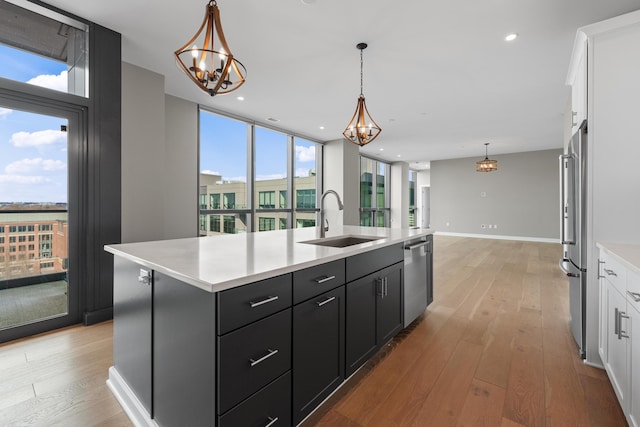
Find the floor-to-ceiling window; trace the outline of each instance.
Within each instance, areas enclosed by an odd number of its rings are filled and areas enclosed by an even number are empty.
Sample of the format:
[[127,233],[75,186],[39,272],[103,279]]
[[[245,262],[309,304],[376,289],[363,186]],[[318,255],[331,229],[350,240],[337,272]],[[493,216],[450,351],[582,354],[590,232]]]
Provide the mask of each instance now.
[[360,175],[360,225],[365,226],[388,227],[390,218],[390,187],[389,183],[390,169],[390,165],[380,161],[361,156]]
[[200,235],[211,235],[219,233],[236,233],[316,226],[317,199],[321,183],[316,172],[321,169],[321,145],[278,130],[271,129],[201,109],[200,114]]
[[416,204],[417,172],[414,170],[410,170],[408,175],[409,189],[409,226],[412,227],[416,226]]
[[[0,33],[0,77],[14,82],[3,82],[0,89],[0,341],[77,322],[79,318],[79,264],[80,204],[82,200],[81,168],[85,127],[88,66],[88,29],[85,25],[54,13],[49,16],[44,16],[3,1],[0,5],[0,11],[6,19],[3,24],[12,30]],[[66,102],[60,92],[77,96],[78,103]],[[30,90],[34,85],[51,91]]]

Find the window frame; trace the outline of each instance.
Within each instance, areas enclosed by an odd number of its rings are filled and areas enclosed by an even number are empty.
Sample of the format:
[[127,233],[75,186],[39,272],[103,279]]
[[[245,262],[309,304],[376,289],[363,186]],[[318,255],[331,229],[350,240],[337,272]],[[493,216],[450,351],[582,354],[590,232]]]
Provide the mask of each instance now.
[[[322,193],[323,179],[322,173],[324,144],[320,141],[282,129],[255,122],[245,118],[199,105],[198,112],[198,118],[203,113],[207,113],[217,115],[223,118],[245,123],[247,131],[247,180],[246,185],[247,205],[245,209],[240,208],[226,209],[212,209],[212,206],[207,206],[207,209],[198,209],[198,216],[221,215],[246,215],[246,232],[258,231],[259,225],[259,214],[285,212],[287,228],[294,228],[296,223],[294,219],[296,212],[316,212],[316,218],[319,211],[319,198]],[[286,189],[275,189],[274,208],[259,208],[259,197],[255,193],[256,177],[255,151],[256,147],[256,127],[260,127],[286,135],[287,143],[287,168]],[[296,208],[293,204],[294,185],[295,149],[297,137],[307,142],[316,144],[315,156],[316,208]],[[198,202],[200,202],[201,180],[200,161],[198,161]],[[198,155],[200,159],[201,133],[200,120],[198,120]],[[286,207],[281,207],[281,192],[285,192],[285,199]],[[199,227],[197,235],[206,236],[206,225],[204,231]],[[221,190],[221,206],[224,206],[224,194]],[[276,221],[276,227],[281,225],[282,221]],[[222,219],[222,232],[224,232],[224,219]]]
[[[362,186],[362,168],[363,158],[373,162],[373,166],[372,170],[375,171],[375,179],[372,175],[372,184],[371,207],[362,207],[362,190],[359,191],[359,199],[360,226],[381,227],[389,227],[391,214],[390,202],[391,198],[391,177],[391,164],[372,157],[360,155],[360,164],[359,185]],[[384,194],[384,207],[378,207],[378,176],[383,176]],[[370,225],[363,224],[363,216],[368,216],[370,221]],[[379,175],[381,164],[384,169],[384,175]],[[379,223],[382,214],[382,225],[377,224]]]

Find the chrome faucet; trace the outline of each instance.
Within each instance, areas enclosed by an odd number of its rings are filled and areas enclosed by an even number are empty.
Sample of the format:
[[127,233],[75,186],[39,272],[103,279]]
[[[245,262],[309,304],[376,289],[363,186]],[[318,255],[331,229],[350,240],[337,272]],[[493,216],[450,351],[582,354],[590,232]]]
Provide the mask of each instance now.
[[325,219],[324,202],[325,197],[330,193],[334,195],[337,199],[338,205],[339,210],[343,210],[344,206],[337,192],[333,190],[327,190],[321,195],[320,206],[320,238],[324,238],[326,232],[329,228],[328,220]]

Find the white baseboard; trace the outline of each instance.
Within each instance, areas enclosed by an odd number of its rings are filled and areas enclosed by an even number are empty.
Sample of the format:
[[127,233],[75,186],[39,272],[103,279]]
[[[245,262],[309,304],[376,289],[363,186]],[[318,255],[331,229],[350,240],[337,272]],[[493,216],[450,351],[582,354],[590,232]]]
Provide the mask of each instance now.
[[521,241],[525,241],[547,243],[560,243],[560,239],[544,238],[517,236],[494,235],[480,234],[457,233],[436,231],[434,234],[444,236],[465,237],[474,238],[493,239],[504,240]]
[[149,414],[142,404],[128,385],[117,371],[114,366],[109,368],[109,377],[106,382],[108,386],[132,422],[137,427],[158,427],[157,423],[152,419],[150,418]]

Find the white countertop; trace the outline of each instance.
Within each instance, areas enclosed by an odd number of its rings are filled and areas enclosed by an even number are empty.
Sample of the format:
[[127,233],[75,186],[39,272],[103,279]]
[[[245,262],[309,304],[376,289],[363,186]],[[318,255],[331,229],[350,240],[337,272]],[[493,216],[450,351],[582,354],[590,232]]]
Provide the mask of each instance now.
[[345,226],[334,228],[327,233],[326,238],[346,235],[382,237],[378,240],[342,248],[328,247],[300,242],[319,238],[319,227],[301,228],[263,232],[190,238],[147,242],[106,245],[104,250],[210,292],[216,292],[365,252],[433,233],[433,229],[409,229]]
[[628,268],[640,274],[640,245],[636,244],[605,243],[597,242],[596,246],[612,255]]

